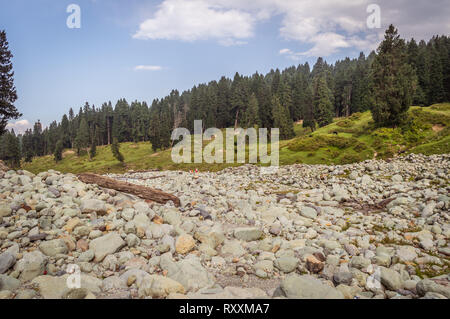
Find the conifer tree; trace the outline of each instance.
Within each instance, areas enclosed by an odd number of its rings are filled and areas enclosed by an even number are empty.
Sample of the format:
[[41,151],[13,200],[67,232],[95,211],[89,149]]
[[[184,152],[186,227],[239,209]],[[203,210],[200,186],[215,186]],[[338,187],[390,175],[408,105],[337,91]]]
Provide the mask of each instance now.
[[313,103],[314,105],[314,118],[318,125],[322,127],[332,123],[333,117],[332,110],[331,93],[329,89],[324,75],[321,75],[317,81],[315,90]]
[[282,105],[279,98],[275,95],[272,99],[272,115],[274,122],[274,127],[279,129],[280,139],[289,139],[295,136],[292,119],[290,118],[290,114],[288,108]]
[[312,98],[312,87],[308,86],[305,91],[305,95],[304,114],[303,127],[306,128],[310,128],[312,133],[313,132],[314,132],[316,128],[316,122],[314,118],[314,106]]
[[62,140],[59,140],[56,144],[54,154],[54,158],[55,162],[58,162],[62,160],[63,144]]
[[6,132],[1,138],[0,143],[1,141],[0,148],[0,158],[6,162],[9,167],[14,168],[20,168],[21,153],[20,148],[20,143],[19,139],[15,134],[14,130],[11,130],[11,132]]
[[97,154],[96,151],[96,142],[94,138],[94,141],[91,143],[91,147],[89,153],[91,159],[93,159],[96,155]]
[[0,137],[4,132],[9,119],[16,119],[23,115],[18,111],[14,105],[14,103],[17,99],[17,93],[14,84],[14,78],[13,66],[11,60],[13,56],[10,51],[5,31],[0,31]]
[[118,160],[118,161],[122,163],[124,162],[124,158],[121,152],[120,151],[120,146],[117,138],[113,138],[113,142],[111,148],[114,158]]
[[254,93],[250,97],[249,103],[246,111],[244,117],[244,122],[243,127],[246,128],[255,127],[255,128],[260,126],[259,113],[259,108],[258,101]]
[[83,117],[81,120],[80,125],[78,129],[77,135],[75,139],[75,147],[77,150],[77,154],[79,155],[81,154],[81,150],[88,147],[90,138],[89,129],[85,118]]
[[407,59],[404,41],[399,36],[396,28],[391,24],[385,34],[385,38],[377,50],[377,55],[374,60],[371,71],[373,86],[373,100],[371,104],[371,110],[373,118],[376,124],[380,126],[397,126],[405,116],[411,104],[416,85],[416,76],[412,67],[407,63]]

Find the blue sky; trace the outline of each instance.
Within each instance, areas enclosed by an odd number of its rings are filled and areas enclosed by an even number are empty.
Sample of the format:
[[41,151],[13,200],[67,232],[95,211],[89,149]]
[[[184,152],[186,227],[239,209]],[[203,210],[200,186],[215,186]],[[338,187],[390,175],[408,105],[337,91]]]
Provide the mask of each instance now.
[[[366,21],[368,16],[367,6],[374,1],[358,0],[350,1],[263,0],[246,1],[230,0],[157,0],[151,1],[123,0],[0,0],[0,29],[5,29],[14,59],[15,83],[19,97],[16,106],[23,115],[19,122],[13,120],[9,126],[21,131],[39,119],[47,126],[52,120],[59,120],[72,106],[76,112],[86,101],[97,106],[110,99],[114,104],[119,98],[150,101],[167,95],[172,89],[185,90],[196,84],[218,79],[223,75],[232,77],[236,71],[242,74],[249,75],[255,72],[266,73],[272,68],[283,68],[307,61],[313,64],[319,55],[331,62],[346,56],[356,57],[361,50],[367,52],[376,47],[387,25],[394,22],[403,36],[428,39],[433,34],[448,34],[450,30],[448,2],[438,0],[430,4],[412,4],[405,0],[379,2],[381,22],[380,28],[368,28]],[[69,29],[66,24],[67,16],[66,8],[71,2],[81,7],[81,29]]]

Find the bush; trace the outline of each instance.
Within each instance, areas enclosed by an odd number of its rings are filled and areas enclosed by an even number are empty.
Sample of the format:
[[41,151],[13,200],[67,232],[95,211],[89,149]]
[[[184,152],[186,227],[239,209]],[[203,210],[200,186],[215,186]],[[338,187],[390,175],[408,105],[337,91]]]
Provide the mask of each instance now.
[[363,155],[362,154],[348,153],[344,153],[340,158],[340,163],[343,164],[349,164],[362,161],[365,159]]
[[342,127],[348,128],[354,126],[354,123],[349,119],[345,119],[343,120],[342,120],[336,123],[337,126]]
[[63,144],[61,140],[59,140],[56,144],[54,154],[54,158],[55,162],[58,162],[62,160]]

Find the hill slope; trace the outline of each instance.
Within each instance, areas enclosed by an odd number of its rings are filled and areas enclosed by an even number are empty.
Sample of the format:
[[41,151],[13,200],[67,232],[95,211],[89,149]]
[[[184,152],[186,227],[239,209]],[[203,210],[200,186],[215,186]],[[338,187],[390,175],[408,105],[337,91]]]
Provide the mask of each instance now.
[[[348,118],[336,118],[333,123],[312,133],[299,124],[295,125],[296,138],[280,142],[280,164],[284,165],[296,163],[317,164],[345,164],[373,158],[388,158],[400,153],[422,153],[426,155],[444,153],[450,153],[450,103],[432,105],[428,107],[411,107],[408,113],[407,125],[396,128],[375,128],[372,119],[370,112],[356,113]],[[118,173],[130,170],[172,169],[195,169],[215,171],[231,166],[236,166],[240,164],[174,164],[171,159],[171,149],[154,153],[149,143],[121,143],[121,151],[125,158],[124,166],[112,157],[110,146],[97,147],[97,157],[90,161],[88,154],[79,157],[71,150],[66,151],[61,162],[55,163],[52,155],[33,159],[33,163],[24,163],[23,168],[34,173],[54,169],[64,173],[70,172],[74,173],[89,172],[104,173],[111,172]]]

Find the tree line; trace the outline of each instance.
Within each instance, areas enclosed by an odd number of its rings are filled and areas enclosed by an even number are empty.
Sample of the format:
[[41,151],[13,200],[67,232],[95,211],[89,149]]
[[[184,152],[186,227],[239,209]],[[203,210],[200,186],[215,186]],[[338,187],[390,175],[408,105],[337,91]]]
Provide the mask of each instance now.
[[20,163],[20,157],[30,162],[34,156],[53,154],[58,161],[63,148],[74,148],[80,154],[90,148],[91,157],[95,156],[95,147],[101,145],[109,145],[115,142],[151,142],[153,150],[171,148],[171,131],[180,126],[193,131],[194,120],[203,120],[204,128],[248,127],[280,128],[280,138],[287,139],[294,137],[293,122],[303,121],[303,126],[312,130],[330,124],[334,117],[345,117],[357,112],[371,110],[375,121],[378,125],[397,126],[410,105],[425,106],[450,100],[450,38],[446,36],[435,36],[427,42],[401,39],[395,27],[391,25],[386,32],[385,38],[378,48],[367,56],[363,52],[355,59],[348,58],[329,64],[322,58],[318,58],[312,68],[306,63],[280,70],[272,70],[265,75],[257,73],[247,77],[238,73],[231,79],[224,76],[219,80],[197,85],[181,93],[175,89],[163,99],[155,99],[150,106],[145,102],[136,101],[129,103],[122,98],[113,106],[111,102],[104,103],[99,107],[87,103],[76,112],[71,108],[68,114],[63,116],[60,122],[54,121],[44,129],[39,121],[22,135],[17,136],[12,132],[8,132],[1,137],[0,157],[9,161],[11,156],[16,156],[13,162]]

